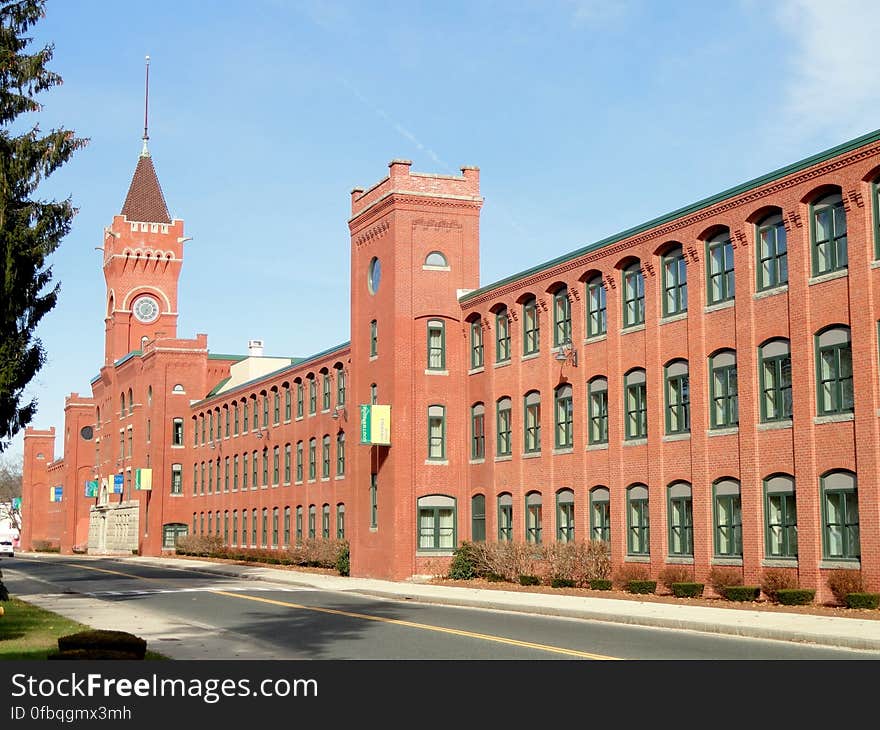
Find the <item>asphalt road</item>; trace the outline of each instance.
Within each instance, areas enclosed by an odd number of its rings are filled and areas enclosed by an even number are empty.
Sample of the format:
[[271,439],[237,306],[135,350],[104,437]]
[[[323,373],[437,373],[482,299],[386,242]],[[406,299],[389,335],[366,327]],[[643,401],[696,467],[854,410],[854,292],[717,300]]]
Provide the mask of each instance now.
[[430,659],[461,660],[616,659],[639,660],[743,659],[818,660],[878,659],[874,653],[709,634],[489,610],[415,604],[286,584],[225,579],[190,570],[142,565],[112,559],[96,560],[54,557],[50,559],[14,558],[0,561],[7,588],[15,595],[95,627],[127,629],[147,638],[150,648],[178,659]]

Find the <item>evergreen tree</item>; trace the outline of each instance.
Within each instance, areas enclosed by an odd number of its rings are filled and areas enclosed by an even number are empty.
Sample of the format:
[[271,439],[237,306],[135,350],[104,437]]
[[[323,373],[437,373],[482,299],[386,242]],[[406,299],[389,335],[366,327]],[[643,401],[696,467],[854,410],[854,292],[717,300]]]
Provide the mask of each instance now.
[[[87,141],[62,128],[42,134],[38,124],[28,128],[26,116],[40,111],[43,107],[33,98],[37,94],[62,83],[61,76],[45,68],[53,54],[53,45],[49,44],[33,53],[26,52],[33,39],[25,34],[44,14],[45,0],[19,0],[0,4],[0,288],[0,452],[8,446],[12,437],[32,420],[36,410],[36,399],[23,402],[24,389],[45,362],[45,350],[34,332],[42,317],[56,305],[59,284],[52,285],[52,272],[46,261],[69,231],[75,211],[70,198],[62,201],[40,200],[34,196],[40,183],[62,165]],[[13,127],[17,120],[22,133],[15,135]]]

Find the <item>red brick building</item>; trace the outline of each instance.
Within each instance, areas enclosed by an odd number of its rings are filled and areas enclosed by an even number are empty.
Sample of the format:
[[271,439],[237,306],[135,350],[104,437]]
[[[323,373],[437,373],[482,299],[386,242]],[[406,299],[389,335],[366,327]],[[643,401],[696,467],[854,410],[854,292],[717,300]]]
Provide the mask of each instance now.
[[[880,280],[880,137],[878,131],[492,284],[479,288],[479,171],[465,166],[460,176],[416,174],[404,160],[391,161],[388,178],[351,194],[351,342],[305,359],[263,357],[260,342],[244,357],[210,353],[205,335],[177,338],[176,295],[186,239],[182,221],[170,220],[150,157],[141,156],[123,209],[105,232],[104,269],[107,283],[106,356],[88,399],[72,394],[67,402],[63,460],[52,460],[53,432],[28,430],[25,440],[24,547],[39,539],[98,552],[131,548],[156,554],[184,532],[217,533],[233,544],[282,546],[310,534],[350,539],[353,574],[404,578],[427,571],[427,561],[448,556],[461,539],[607,540],[615,566],[644,562],[655,576],[666,564],[692,565],[699,580],[715,565],[739,566],[750,583],[768,566],[796,571],[801,585],[825,591],[823,570],[857,568],[872,588],[880,588],[880,405],[878,339]],[[390,405],[390,444],[366,443],[363,404]],[[137,489],[137,469],[152,469],[152,490]],[[98,497],[84,497],[86,481],[99,481]],[[48,501],[55,485],[63,487],[61,503]]]

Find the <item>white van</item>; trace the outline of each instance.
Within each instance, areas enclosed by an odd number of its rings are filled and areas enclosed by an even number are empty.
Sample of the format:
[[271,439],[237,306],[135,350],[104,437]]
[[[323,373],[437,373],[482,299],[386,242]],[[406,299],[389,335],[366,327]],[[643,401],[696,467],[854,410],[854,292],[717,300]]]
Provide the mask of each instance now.
[[0,539],[0,556],[14,557],[14,549],[13,542],[11,537],[2,536]]

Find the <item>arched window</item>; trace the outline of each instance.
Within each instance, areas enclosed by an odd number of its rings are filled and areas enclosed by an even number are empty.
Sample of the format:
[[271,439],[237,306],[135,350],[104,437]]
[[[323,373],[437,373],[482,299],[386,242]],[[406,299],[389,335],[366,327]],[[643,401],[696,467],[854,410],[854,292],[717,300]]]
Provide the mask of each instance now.
[[446,367],[445,350],[445,324],[442,320],[436,319],[427,320],[427,370],[444,371]]
[[533,491],[526,494],[525,504],[526,512],[526,542],[539,545],[542,541],[542,496],[540,492]]
[[607,299],[605,286],[601,276],[597,275],[587,282],[587,319],[586,328],[588,337],[597,337],[607,333]]
[[523,301],[522,306],[523,328],[523,355],[527,355],[537,353],[540,347],[540,328],[536,298],[532,296]]
[[510,455],[512,452],[511,436],[512,410],[511,398],[505,397],[497,401],[496,419],[497,425],[497,441],[496,455],[501,456]]
[[623,271],[623,328],[637,326],[643,324],[645,320],[645,301],[644,280],[640,262],[635,262],[626,267]]
[[512,495],[509,493],[503,493],[498,496],[498,541],[511,541],[513,538],[513,506]]
[[330,476],[331,466],[331,439],[329,434],[325,434],[322,439],[322,478],[327,480]]
[[692,494],[691,485],[686,482],[676,482],[668,486],[669,555],[677,557],[693,557],[693,527]]
[[681,244],[668,249],[662,258],[663,289],[662,316],[670,316],[686,312],[688,307],[687,288],[687,268]]
[[124,391],[120,396],[120,418],[125,417],[126,413],[126,396]]
[[725,230],[707,240],[706,244],[708,263],[708,293],[707,300],[710,305],[733,300],[735,292],[733,249],[729,231]]
[[715,555],[721,557],[742,557],[742,526],[740,484],[736,479],[719,479],[713,484],[715,529]]
[[689,400],[689,369],[687,360],[674,360],[665,366],[666,416],[665,422],[667,434],[677,434],[688,433],[690,429]]
[[539,391],[531,391],[524,396],[524,453],[534,453],[539,452],[541,448],[540,429],[541,424],[540,413],[540,404],[541,400]]
[[478,494],[471,497],[471,514],[472,526],[471,539],[474,541],[485,541],[486,537],[486,528],[485,495]]
[[554,346],[559,346],[571,342],[571,303],[568,298],[568,287],[562,286],[555,291],[553,298],[553,313],[554,331],[553,342]]
[[626,431],[625,436],[627,440],[643,439],[647,437],[646,375],[644,369],[633,369],[624,376],[624,395]]
[[852,357],[851,349],[850,328],[843,326],[836,326],[825,329],[816,335],[817,401],[818,415],[828,415],[850,413],[854,410]]
[[477,460],[484,459],[485,455],[485,407],[483,403],[475,403],[471,409],[471,460]]
[[183,385],[178,383],[173,386],[172,391],[173,394],[181,394],[185,393],[184,387]]
[[565,488],[558,491],[556,495],[557,517],[557,540],[561,542],[573,542],[575,538],[574,505],[574,494],[573,490]]
[[628,534],[627,547],[629,555],[649,555],[649,531],[648,488],[643,484],[636,484],[627,488],[627,520]]
[[502,307],[496,313],[495,321],[496,327],[496,363],[509,361],[511,356],[510,337],[510,324],[508,311],[506,307]]
[[470,350],[471,356],[470,361],[471,369],[476,369],[484,366],[483,329],[481,321],[478,317],[470,322]]
[[337,539],[345,539],[345,505],[342,503],[338,503],[336,509],[336,533]]
[[772,422],[792,419],[792,378],[790,348],[788,339],[773,339],[759,346],[760,412],[762,422]]
[[435,268],[447,268],[448,264],[444,254],[439,251],[432,251],[427,256],[424,263],[424,267]]
[[316,538],[316,506],[313,504],[309,505],[308,512],[308,537],[312,539]]
[[589,435],[589,445],[608,444],[608,388],[607,379],[601,375],[589,380],[588,389],[589,396],[588,403]]
[[455,527],[456,523],[456,510],[455,499],[449,496],[441,495],[431,495],[418,498],[418,511],[419,539],[418,550],[451,550],[455,547],[456,541]]
[[133,391],[130,387],[128,393],[128,413],[130,416],[133,412]]
[[828,472],[821,477],[823,533],[823,556],[828,559],[850,560],[857,561],[860,557],[859,511],[856,475],[852,472],[840,470]]
[[759,291],[773,288],[788,283],[787,245],[786,232],[781,211],[769,215],[760,220],[756,225],[757,257],[757,287]]
[[825,196],[814,202],[810,207],[811,235],[813,246],[813,275],[815,276],[848,268],[848,263],[846,214],[841,194],[837,192]]
[[710,398],[711,408],[710,429],[734,427],[738,425],[738,389],[736,355],[734,350],[721,350],[710,357]]
[[432,405],[428,407],[428,453],[427,458],[431,460],[445,460],[446,456],[445,441],[446,430],[445,415],[445,407],[441,405]]
[[797,558],[797,520],[795,482],[791,475],[777,474],[764,479],[766,543],[766,553],[769,558]]
[[322,538],[326,539],[330,539],[330,505],[326,503],[322,507]]
[[557,387],[554,393],[555,409],[555,437],[554,444],[557,449],[573,448],[573,404],[572,387],[569,383]]
[[610,493],[607,487],[598,486],[593,488],[590,492],[590,534],[591,540],[602,541],[610,544]]

